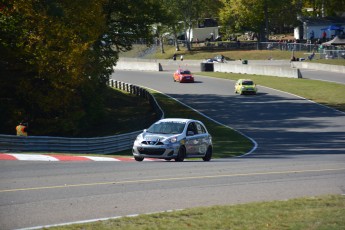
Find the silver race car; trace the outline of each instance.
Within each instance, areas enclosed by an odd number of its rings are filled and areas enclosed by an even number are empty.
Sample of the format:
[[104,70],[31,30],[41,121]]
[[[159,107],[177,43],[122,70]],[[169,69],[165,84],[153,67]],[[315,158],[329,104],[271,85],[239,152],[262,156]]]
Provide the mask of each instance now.
[[168,160],[175,159],[175,161],[182,161],[186,158],[201,158],[205,161],[210,161],[212,157],[212,138],[203,123],[197,120],[176,118],[161,119],[155,123],[138,135],[134,143],[132,151],[134,157],[136,161],[142,161],[146,158],[158,158]]

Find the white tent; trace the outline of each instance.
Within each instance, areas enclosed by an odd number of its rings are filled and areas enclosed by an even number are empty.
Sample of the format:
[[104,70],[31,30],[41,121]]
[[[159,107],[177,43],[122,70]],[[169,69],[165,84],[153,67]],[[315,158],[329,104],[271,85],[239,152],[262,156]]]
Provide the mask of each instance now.
[[323,46],[340,45],[345,45],[345,37],[343,36],[339,37],[341,36],[335,36],[337,37],[333,37],[335,38],[327,42],[322,43]]

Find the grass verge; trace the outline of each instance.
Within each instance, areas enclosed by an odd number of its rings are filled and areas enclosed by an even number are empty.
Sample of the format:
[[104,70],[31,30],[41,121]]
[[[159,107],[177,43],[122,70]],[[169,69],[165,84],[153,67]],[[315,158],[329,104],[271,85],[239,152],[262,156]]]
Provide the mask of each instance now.
[[305,98],[324,105],[337,109],[341,111],[345,111],[345,98],[344,94],[345,90],[345,85],[329,82],[320,81],[316,80],[302,79],[287,78],[270,76],[256,75],[249,75],[230,73],[208,72],[204,72],[200,73],[195,73],[200,75],[219,78],[233,80],[237,80],[241,78],[249,78],[253,80],[258,86],[260,92],[260,85],[291,93]]
[[104,230],[111,229],[124,229],[129,230],[152,229],[228,229],[236,230],[253,229],[345,229],[345,195],[330,195],[317,197],[293,199],[285,201],[259,202],[227,206],[217,206],[186,209],[181,211],[159,213],[148,215],[141,215],[134,217],[127,217],[89,223],[64,226],[50,228],[50,229],[73,230],[81,229],[85,230],[92,229],[100,229]]
[[[252,60],[266,60],[270,59],[277,60],[290,60],[292,55],[292,51],[272,50],[240,50],[210,49],[206,50],[199,47],[194,47],[190,52],[184,47],[180,47],[180,51],[176,52],[175,47],[171,46],[165,46],[164,49],[165,53],[161,53],[160,49],[157,49],[157,52],[150,55],[146,56],[146,58],[160,59],[171,59],[174,53],[179,55],[183,54],[185,60],[202,60],[215,57],[217,55],[222,55],[228,60],[237,60],[241,59]],[[345,59],[319,59],[318,53],[311,62],[335,65],[345,65]],[[305,58],[308,63],[308,59],[309,53],[305,51],[295,51],[293,55],[297,58]],[[130,55],[126,56],[130,58]]]

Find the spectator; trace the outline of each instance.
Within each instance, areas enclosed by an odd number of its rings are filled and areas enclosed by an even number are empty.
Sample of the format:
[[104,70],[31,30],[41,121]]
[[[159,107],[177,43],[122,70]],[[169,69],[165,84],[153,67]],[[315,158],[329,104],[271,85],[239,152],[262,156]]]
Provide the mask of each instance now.
[[29,135],[27,133],[27,124],[23,122],[19,122],[21,123],[17,126],[16,125],[16,130],[17,136],[25,136]]
[[323,41],[326,41],[327,33],[325,31],[322,33],[322,37]]
[[312,54],[308,56],[308,60],[310,60],[310,61],[314,58],[315,54],[315,52],[312,53]]
[[314,38],[314,33],[313,29],[310,33],[310,40],[312,41]]

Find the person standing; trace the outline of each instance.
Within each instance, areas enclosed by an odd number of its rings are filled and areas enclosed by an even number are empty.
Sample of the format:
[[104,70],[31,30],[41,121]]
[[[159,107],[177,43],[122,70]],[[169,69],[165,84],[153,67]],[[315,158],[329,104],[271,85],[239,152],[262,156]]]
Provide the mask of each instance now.
[[27,124],[23,123],[25,122],[20,122],[20,123],[17,127],[16,125],[16,130],[17,136],[28,136],[27,129]]
[[327,34],[325,30],[322,34],[322,37],[323,41],[326,41]]
[[182,54],[180,57],[181,62],[182,61],[183,61],[184,58]]
[[310,40],[311,42],[314,38],[314,33],[313,29],[310,33]]

